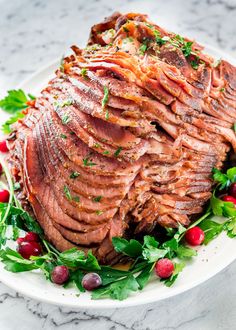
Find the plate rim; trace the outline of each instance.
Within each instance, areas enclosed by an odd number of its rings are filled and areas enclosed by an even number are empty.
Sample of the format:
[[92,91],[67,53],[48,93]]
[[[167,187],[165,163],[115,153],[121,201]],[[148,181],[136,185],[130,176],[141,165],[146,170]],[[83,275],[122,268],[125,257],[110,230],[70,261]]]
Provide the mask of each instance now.
[[[129,307],[133,307],[161,301],[181,294],[192,289],[209,280],[236,260],[236,254],[234,255],[228,256],[221,261],[207,276],[203,275],[190,282],[175,289],[169,287],[169,290],[164,297],[159,297],[153,294],[146,297],[139,297],[135,303],[133,300],[128,299],[120,301],[110,299],[100,300],[91,300],[87,302],[78,299],[78,303],[75,305],[74,303],[70,303],[69,299],[66,301],[58,301],[56,295],[55,299],[42,295],[41,296],[36,292],[32,292],[26,287],[19,288],[17,284],[12,281],[7,281],[7,271],[0,269],[0,281],[8,287],[30,298],[43,302],[55,305],[70,307],[75,309],[79,308],[96,309],[109,309]],[[46,70],[50,70],[50,68],[59,64],[61,58],[58,57],[44,65],[43,66],[21,82],[16,88],[24,89],[30,82]],[[233,57],[233,55],[228,54],[213,46],[205,45],[201,43],[206,51],[206,53],[211,52],[218,54],[222,58],[229,60],[232,64],[236,65],[236,61]],[[142,294],[138,290],[131,298],[135,298],[135,294],[138,296]],[[6,276],[2,275],[6,272]]]

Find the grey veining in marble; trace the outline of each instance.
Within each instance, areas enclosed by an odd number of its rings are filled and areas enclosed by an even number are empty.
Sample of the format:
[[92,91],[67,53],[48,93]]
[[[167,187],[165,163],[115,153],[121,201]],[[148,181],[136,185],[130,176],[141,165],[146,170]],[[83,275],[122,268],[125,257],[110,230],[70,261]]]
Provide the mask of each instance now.
[[[160,25],[187,36],[194,37],[200,42],[219,47],[232,55],[236,55],[236,0],[112,0],[108,1],[102,0],[0,0],[0,95],[8,89],[13,88],[24,79],[44,65],[68,51],[70,45],[75,44],[84,45],[87,39],[90,26],[116,10],[123,12],[129,11],[144,12]],[[227,330],[236,329],[236,262],[221,273],[197,288],[178,296],[159,303],[127,309],[94,311],[82,310],[72,310],[37,302],[20,295],[0,283],[0,330],[11,330],[16,329],[25,330],[54,329],[69,330],[73,329],[88,330],[96,327],[96,330],[121,330],[125,329],[144,330],[170,330],[174,329],[187,330]]]

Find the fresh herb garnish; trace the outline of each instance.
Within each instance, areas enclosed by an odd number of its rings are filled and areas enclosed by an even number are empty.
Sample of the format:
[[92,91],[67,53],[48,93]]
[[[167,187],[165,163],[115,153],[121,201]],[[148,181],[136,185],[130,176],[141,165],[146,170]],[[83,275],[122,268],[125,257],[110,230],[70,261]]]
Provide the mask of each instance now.
[[90,158],[91,157],[86,157],[88,158],[84,158],[83,161],[83,165],[86,166],[92,167],[93,166],[97,165],[97,164],[92,162]]
[[139,52],[143,55],[144,55],[148,47],[146,44],[142,44],[139,49]]
[[97,196],[93,198],[93,201],[96,202],[100,202],[102,198],[102,196]]
[[23,90],[19,89],[20,90],[9,90],[7,96],[0,100],[0,108],[6,112],[13,115],[2,125],[2,130],[4,134],[9,134],[11,131],[11,125],[18,121],[20,119],[21,119],[26,115],[22,113],[22,109],[23,110],[29,106],[28,103],[30,100],[34,100],[35,98],[33,95],[29,94],[25,94]]
[[67,139],[67,136],[65,134],[61,133],[60,136],[61,138],[66,139]]
[[81,71],[81,76],[85,78],[87,78],[87,68],[82,68]]
[[103,211],[99,210],[98,210],[95,212],[98,216],[103,214]]
[[117,157],[118,157],[121,151],[122,151],[122,147],[118,147],[118,149],[114,152],[114,156]]
[[72,198],[69,188],[65,185],[63,188],[64,193],[66,197],[68,200],[72,200]]
[[62,124],[65,125],[69,123],[70,119],[69,115],[65,114],[64,114],[62,118]]
[[102,153],[105,155],[109,155],[111,153],[107,150],[106,150]]
[[73,179],[78,178],[76,177],[80,176],[80,173],[75,171],[76,172],[72,172],[70,175],[70,178]]
[[102,108],[105,108],[106,104],[107,106],[109,95],[109,90],[107,86],[104,86],[104,95],[102,101]]

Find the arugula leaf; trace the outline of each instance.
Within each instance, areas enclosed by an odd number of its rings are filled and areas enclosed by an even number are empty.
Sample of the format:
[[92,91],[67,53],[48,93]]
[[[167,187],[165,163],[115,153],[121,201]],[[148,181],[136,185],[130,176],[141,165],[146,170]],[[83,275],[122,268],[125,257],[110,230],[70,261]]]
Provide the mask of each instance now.
[[126,240],[126,239],[118,237],[113,237],[112,239],[112,243],[116,251],[116,252],[125,254],[133,258],[136,258],[142,255],[142,245],[136,240],[132,239],[129,241]]

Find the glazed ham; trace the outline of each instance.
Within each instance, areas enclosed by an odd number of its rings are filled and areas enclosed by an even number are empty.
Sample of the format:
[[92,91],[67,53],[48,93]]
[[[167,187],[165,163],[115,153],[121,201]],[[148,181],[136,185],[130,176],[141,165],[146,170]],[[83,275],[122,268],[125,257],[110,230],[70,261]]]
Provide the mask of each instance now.
[[9,139],[10,156],[8,160],[15,180],[20,182],[22,190],[18,196],[24,206],[31,211],[43,229],[48,240],[61,251],[75,246],[87,252],[90,248],[102,263],[113,263],[118,257],[113,249],[111,241],[113,236],[134,237],[148,233],[156,233],[161,227],[176,227],[180,224],[186,226],[203,211],[204,206],[211,196],[212,185],[211,172],[213,167],[221,168],[231,148],[236,149],[236,137],[233,128],[236,118],[236,68],[224,60],[216,64],[212,58],[203,52],[203,48],[195,42],[169,32],[150,22],[145,15],[131,13],[126,15],[115,13],[103,22],[92,27],[88,45],[84,50],[73,45],[74,55],[65,58],[55,76],[28,109],[25,119],[15,125],[15,131]]

